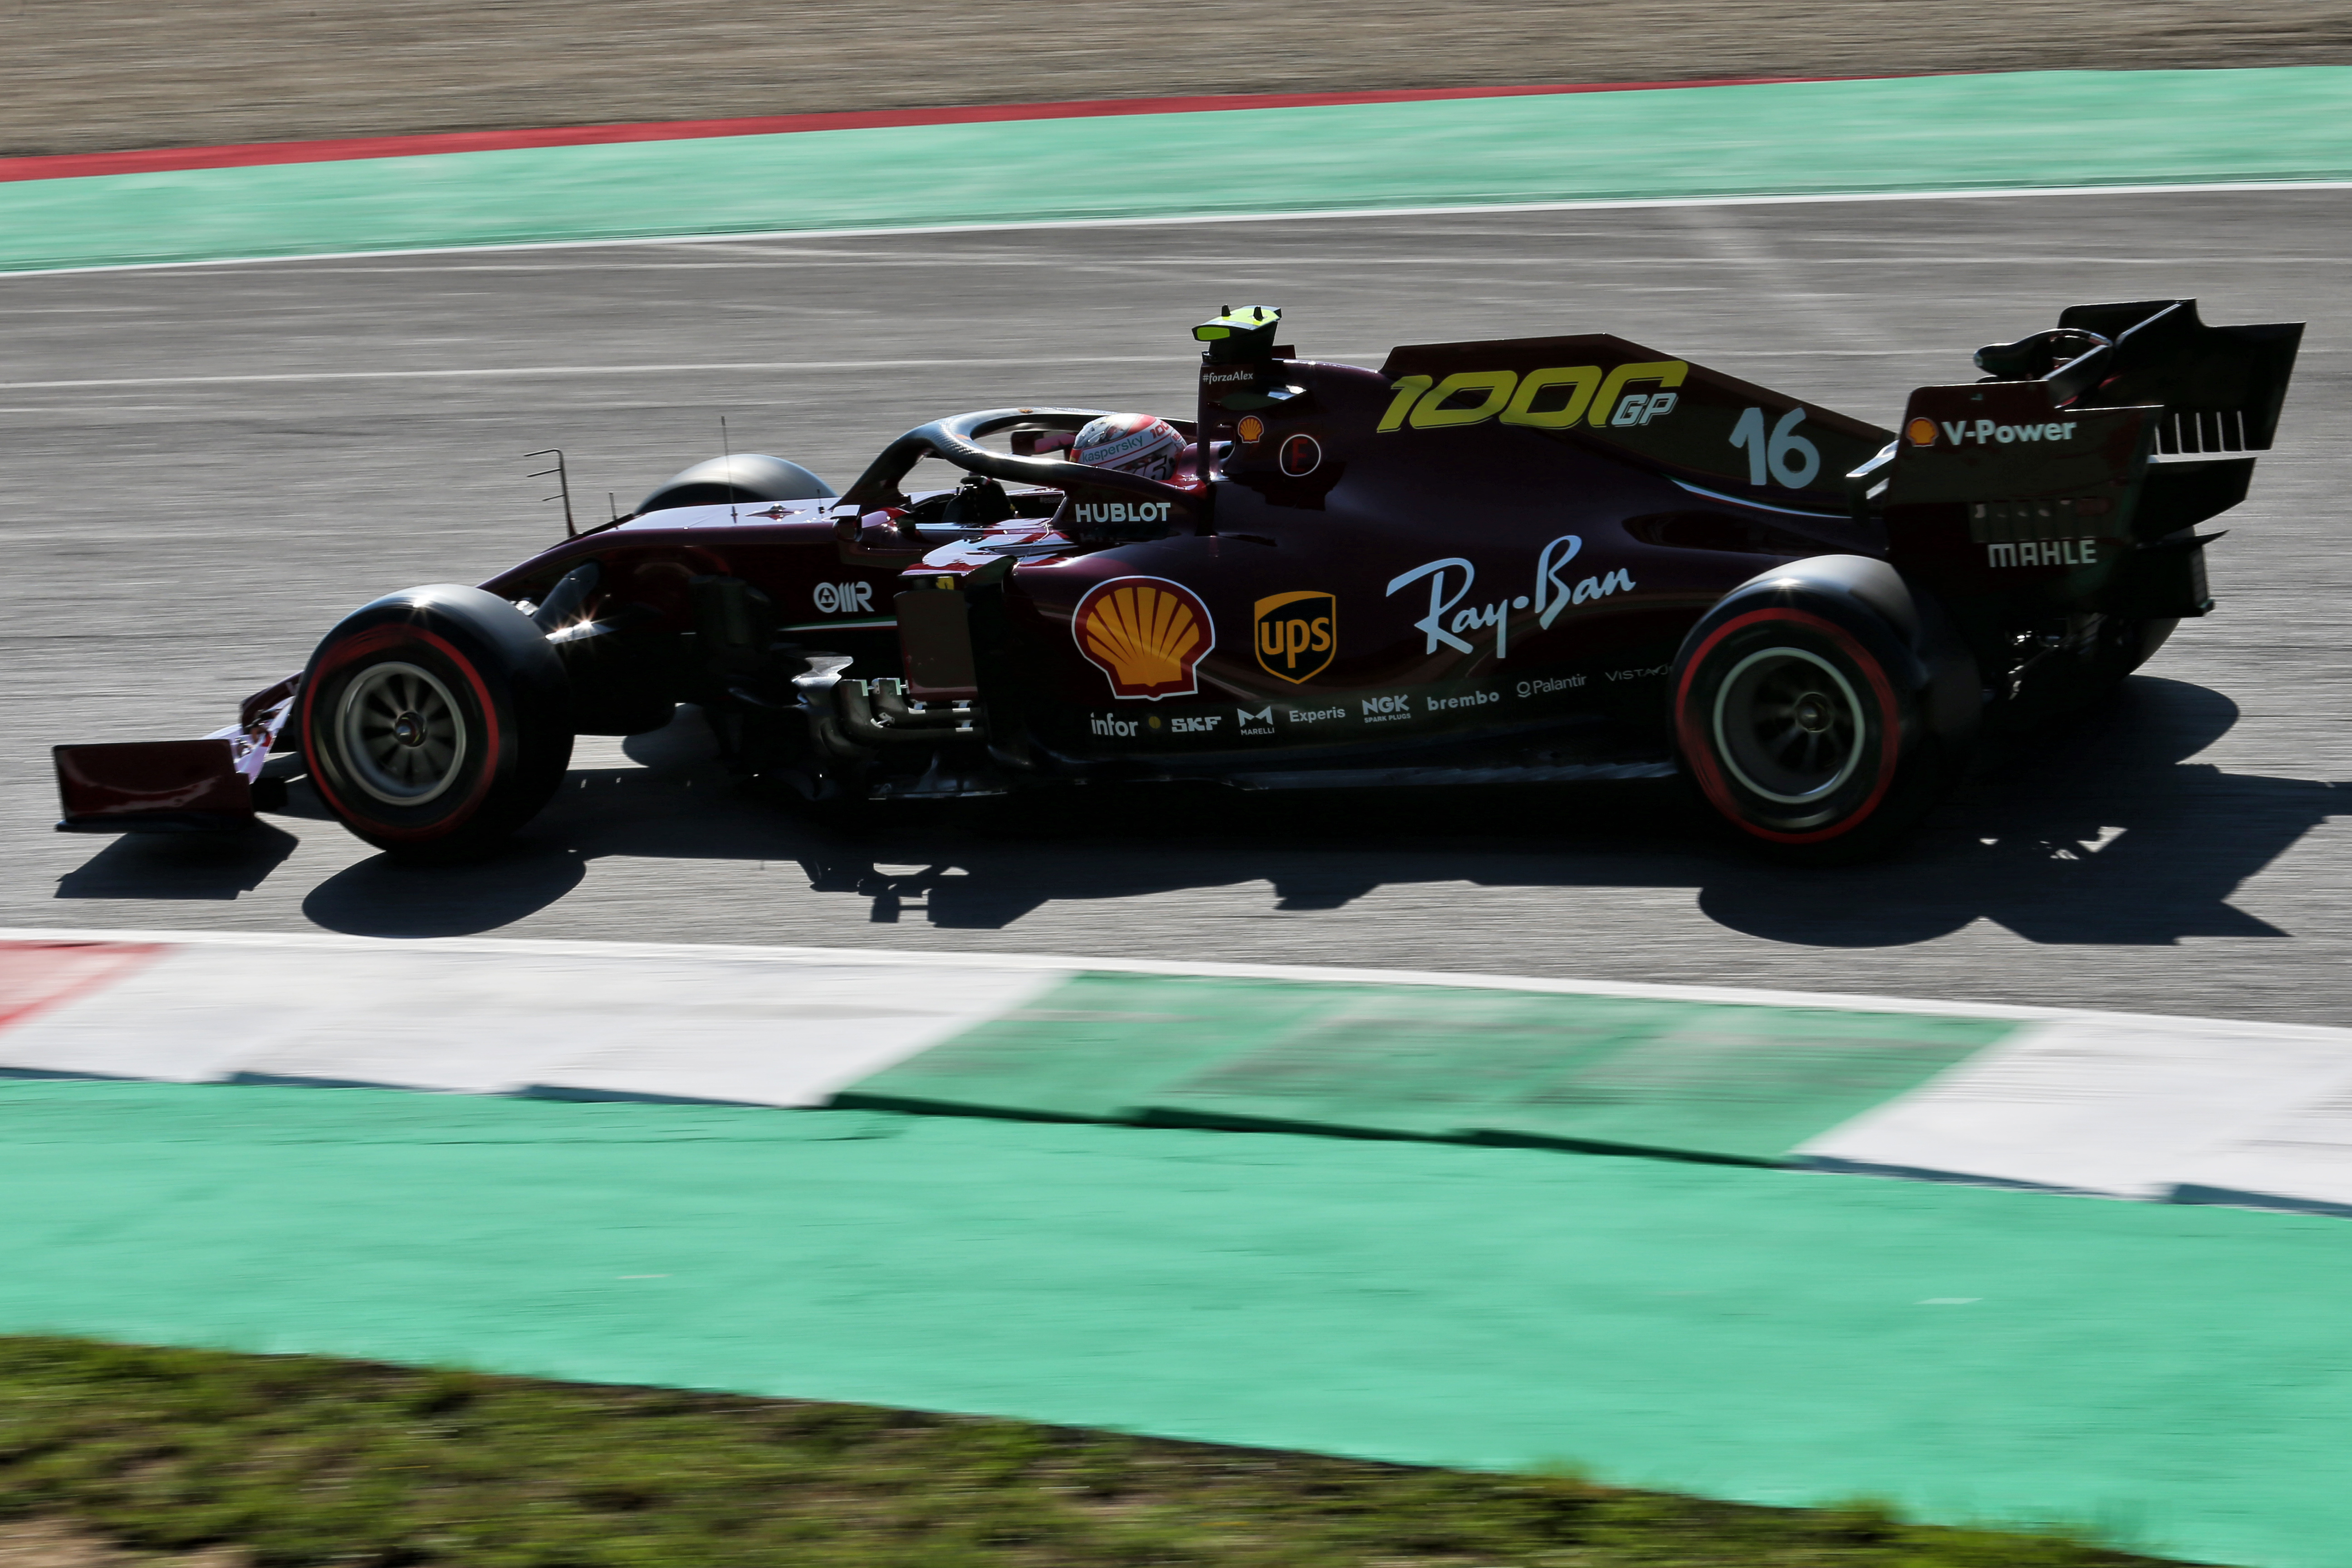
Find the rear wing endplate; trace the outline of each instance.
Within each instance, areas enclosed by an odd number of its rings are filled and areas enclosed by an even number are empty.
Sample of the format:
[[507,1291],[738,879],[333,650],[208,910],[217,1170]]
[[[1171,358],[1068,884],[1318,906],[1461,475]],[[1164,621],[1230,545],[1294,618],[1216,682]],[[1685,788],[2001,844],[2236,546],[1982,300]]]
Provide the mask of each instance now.
[[2270,450],[2304,330],[2302,322],[2221,327],[2202,323],[2194,300],[2073,306],[2061,313],[2060,331],[2081,332],[2107,340],[2108,349],[2084,356],[2093,363],[2078,379],[2095,376],[2074,401],[2080,407],[2158,406],[2157,451],[2164,456]]
[[1890,556],[1900,569],[1926,575],[1949,595],[2022,601],[2029,608],[2155,617],[2201,615],[2210,607],[2197,526],[2245,499],[2256,453],[2272,447],[2301,334],[2301,323],[2214,327],[2200,321],[2193,300],[2073,306],[2055,328],[1977,353],[1986,381],[1915,390],[1896,441],[1847,477],[1857,511],[1884,521]]

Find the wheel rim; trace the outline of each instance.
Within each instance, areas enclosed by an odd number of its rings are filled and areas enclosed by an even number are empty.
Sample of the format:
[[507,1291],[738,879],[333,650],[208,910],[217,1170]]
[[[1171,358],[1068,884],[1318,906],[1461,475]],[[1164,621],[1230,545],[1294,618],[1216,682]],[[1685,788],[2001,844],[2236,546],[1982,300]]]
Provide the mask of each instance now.
[[1853,776],[1862,761],[1864,739],[1861,704],[1851,683],[1832,662],[1806,649],[1783,647],[1752,652],[1733,667],[1717,689],[1713,718],[1717,753],[1742,787],[1769,801],[1788,805],[1809,805],[1832,795]]
[[410,663],[394,661],[372,665],[356,675],[346,688],[338,710],[337,730],[342,753],[359,787],[383,804],[403,807],[425,805],[443,794],[458,776],[467,751],[465,722],[449,689],[433,673]]

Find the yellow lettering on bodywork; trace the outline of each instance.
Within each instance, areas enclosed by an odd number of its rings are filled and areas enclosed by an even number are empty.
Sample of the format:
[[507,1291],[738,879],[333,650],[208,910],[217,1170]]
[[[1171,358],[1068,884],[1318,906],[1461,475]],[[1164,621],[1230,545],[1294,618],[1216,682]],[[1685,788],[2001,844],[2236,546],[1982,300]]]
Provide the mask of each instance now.
[[[1409,421],[1414,429],[1465,426],[1481,422],[1492,416],[1507,403],[1517,380],[1517,373],[1507,370],[1459,372],[1448,376],[1422,397],[1412,409]],[[1483,394],[1480,403],[1459,408],[1446,408],[1442,405],[1459,395]]]
[[1590,425],[1596,427],[1607,426],[1619,398],[1628,384],[1636,382],[1655,382],[1663,388],[1679,387],[1683,383],[1689,368],[1685,361],[1636,363],[1621,365],[1611,371],[1591,405]]
[[[1502,423],[1546,428],[1564,428],[1575,426],[1587,409],[1602,375],[1597,365],[1538,369],[1520,379],[1517,389],[1499,416]],[[1545,391],[1563,387],[1570,389],[1564,406],[1539,411],[1532,407],[1538,395]]]
[[1375,430],[1383,433],[1397,430],[1402,424],[1408,412],[1433,383],[1433,377],[1424,374],[1404,376],[1391,384],[1391,389],[1396,395]]

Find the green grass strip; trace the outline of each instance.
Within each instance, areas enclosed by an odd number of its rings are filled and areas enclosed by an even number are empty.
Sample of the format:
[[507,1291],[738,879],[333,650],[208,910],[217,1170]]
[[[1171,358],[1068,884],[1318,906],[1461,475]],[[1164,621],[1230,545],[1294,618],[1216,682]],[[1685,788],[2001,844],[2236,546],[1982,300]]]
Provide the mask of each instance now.
[[1139,1439],[1114,1434],[850,1406],[543,1383],[331,1361],[118,1347],[59,1340],[0,1340],[0,1515],[49,1519],[133,1550],[240,1547],[256,1568],[446,1564],[474,1568],[1359,1568],[1362,1563],[1619,1568],[2123,1568],[2146,1561],[2066,1540],[1916,1528],[1866,1502],[1818,1512],[1769,1510],[1601,1488],[1568,1474],[1505,1478]]
[[565,240],[1565,201],[2352,178],[2352,67],[2020,73],[860,130],[104,176],[0,184],[0,270]]
[[1085,973],[1019,1009],[847,1088],[835,1103],[867,1108],[1409,1137],[1523,1140],[1767,1163],[2006,1037],[2017,1025],[1980,1018],[1457,988]]
[[2338,1303],[2352,1294],[2352,1227],[2338,1220],[2036,1195],[1750,1168],[1468,1146],[958,1118],[531,1101],[363,1090],[23,1082],[0,1087],[0,1333],[50,1333],[918,1408],[1497,1473],[1573,1465],[1605,1484],[1788,1506],[1879,1496],[1925,1523],[2063,1521],[2164,1555],[2298,1568],[2337,1564],[2352,1520],[2337,1457],[2352,1446],[2352,1375]]

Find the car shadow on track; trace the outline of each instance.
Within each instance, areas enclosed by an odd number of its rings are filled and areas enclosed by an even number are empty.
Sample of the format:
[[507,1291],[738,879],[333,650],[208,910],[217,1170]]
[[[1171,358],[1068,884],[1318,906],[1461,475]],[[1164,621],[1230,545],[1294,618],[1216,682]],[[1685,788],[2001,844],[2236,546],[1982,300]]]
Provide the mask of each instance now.
[[59,879],[56,898],[68,900],[118,900],[231,901],[256,889],[294,853],[299,842],[296,836],[265,819],[238,833],[158,836],[127,835],[105,839],[89,860]]
[[2137,676],[2103,705],[2035,737],[1958,793],[1898,855],[1878,863],[1796,878],[1769,867],[1726,862],[1702,884],[1700,908],[1720,924],[1763,938],[1811,945],[1877,947],[1928,941],[1985,918],[2032,942],[2095,945],[2166,945],[2191,937],[2283,938],[2292,935],[2230,904],[2235,891],[2331,817],[2352,814],[2352,783],[2233,773],[2192,759],[2235,724],[2239,710],[2226,696],[2186,682]]
[[[1367,795],[1251,795],[1203,788],[1067,789],[1013,800],[880,813],[857,828],[819,826],[788,802],[729,778],[695,716],[624,745],[631,768],[576,768],[548,811],[504,853],[474,867],[415,868],[373,856],[327,877],[304,898],[303,912],[320,926],[357,934],[408,937],[493,932],[565,899],[599,858],[757,861],[797,866],[814,897],[838,900],[851,920],[1001,931],[1053,904],[1156,897],[1255,884],[1272,888],[1266,912],[1339,910],[1374,891],[1417,884],[1576,889],[1693,888],[1706,917],[1748,935],[1796,944],[1862,948],[1927,942],[1988,918],[2032,942],[2158,946],[2198,936],[2286,937],[2229,902],[2237,889],[2326,820],[2352,809],[2352,784],[2230,773],[2191,760],[2237,721],[2228,698],[2189,683],[2138,676],[2105,704],[1986,769],[1891,858],[1832,870],[1796,870],[1759,861],[1714,829],[1679,785],[1649,784]],[[114,844],[62,880],[60,898],[233,899],[286,860],[295,838],[267,824],[226,844]],[[313,796],[297,784],[291,815],[324,818]]]

